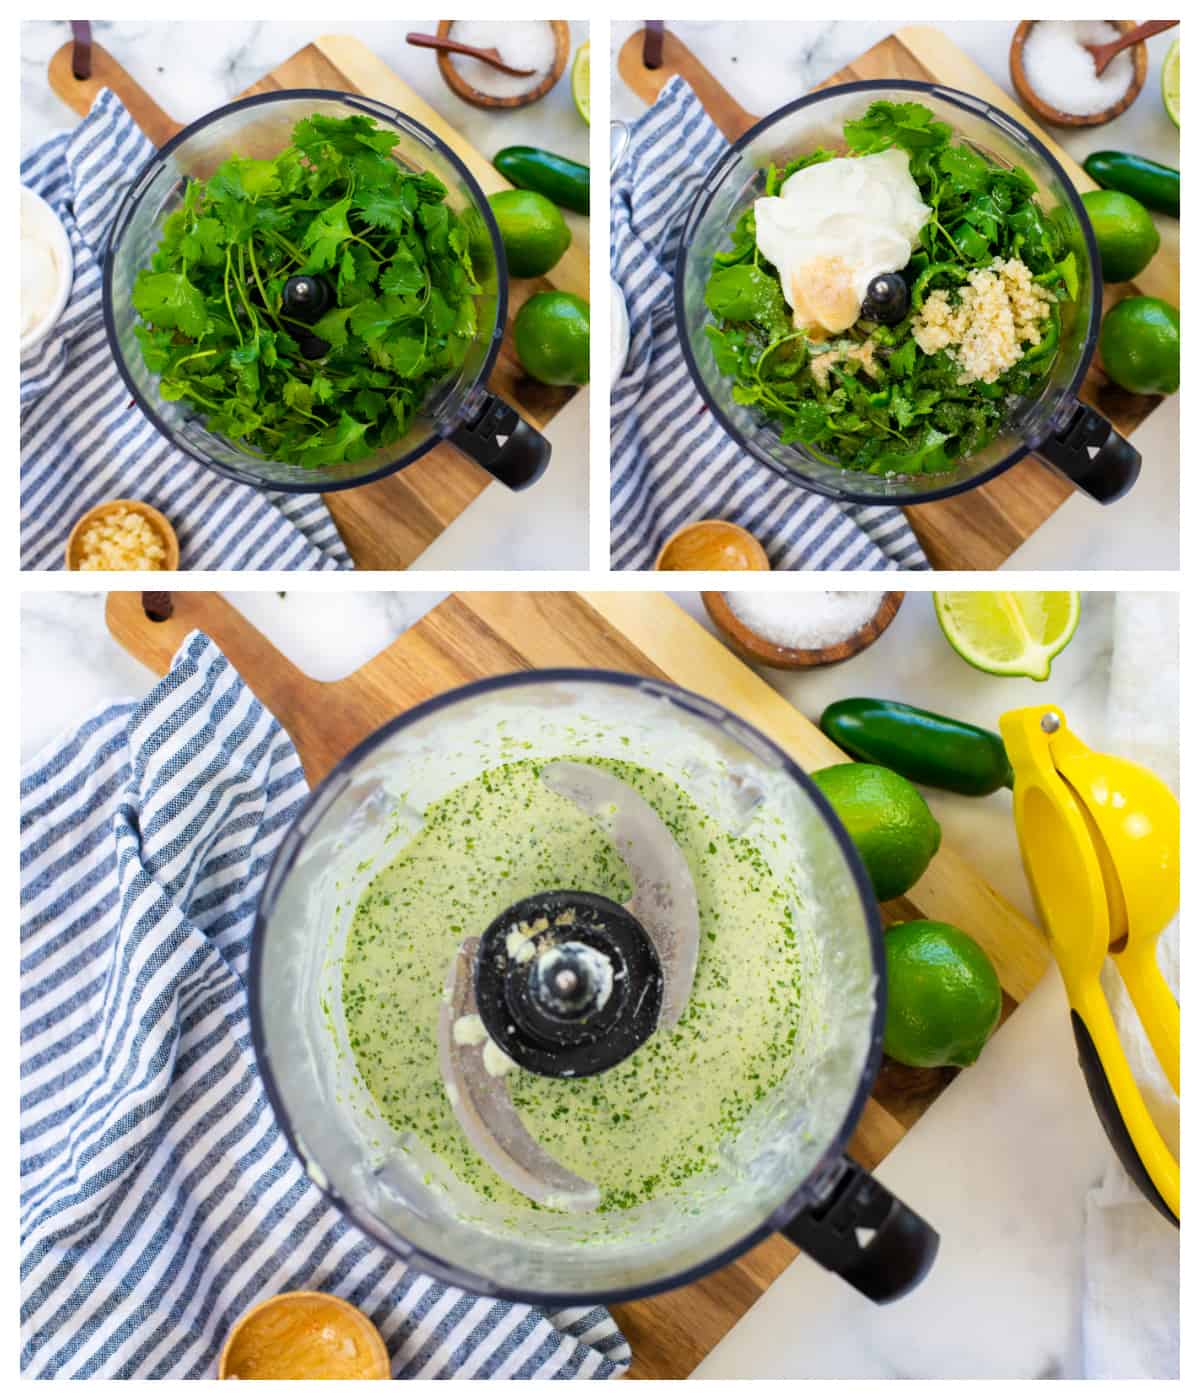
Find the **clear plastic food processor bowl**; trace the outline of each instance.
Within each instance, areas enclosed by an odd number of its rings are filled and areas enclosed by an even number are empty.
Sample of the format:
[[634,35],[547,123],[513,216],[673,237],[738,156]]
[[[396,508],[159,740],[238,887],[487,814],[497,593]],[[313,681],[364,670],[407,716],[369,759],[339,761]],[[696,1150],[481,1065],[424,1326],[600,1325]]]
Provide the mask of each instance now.
[[[877,913],[857,857],[814,786],[776,746],[719,706],[671,686],[611,672],[532,672],[475,683],[417,707],[384,727],[351,754],[319,787],[278,854],[260,906],[251,971],[252,1022],[259,1064],[277,1114],[309,1173],[360,1226],[413,1265],[477,1292],[530,1299],[614,1299],[672,1286],[713,1267],[792,1218],[809,1200],[824,1167],[839,1157],[865,1101],[878,1063],[883,1007],[877,992],[882,956]],[[790,894],[802,943],[808,999],[789,1072],[721,1149],[719,1170],[631,1210],[569,1215],[533,1207],[503,1210],[474,1193],[435,1156],[384,1123],[357,1070],[341,1009],[341,960],[353,911],[368,881],[414,837],[426,805],[482,772],[514,759],[617,757],[666,774],[726,830],[748,836]],[[479,932],[503,910],[480,907]]]
[[[757,124],[726,153],[704,177],[681,228],[675,279],[676,319],[684,351],[697,386],[724,427],[758,461],[796,485],[845,500],[907,505],[951,495],[987,481],[1033,451],[1098,500],[1113,500],[1132,485],[1140,458],[1106,420],[1076,399],[1096,342],[1102,310],[1096,246],[1079,197],[1064,171],[1044,145],[1005,113],[968,94],[920,82],[869,81],[844,84],[800,99]],[[764,191],[763,168],[772,161],[778,166],[821,145],[842,153],[844,122],[861,117],[872,101],[921,102],[952,127],[956,136],[1002,167],[1021,166],[1037,184],[1040,208],[1058,224],[1076,258],[1080,282],[1077,299],[1062,306],[1062,339],[1049,375],[1036,398],[1012,402],[1008,426],[982,451],[957,464],[952,472],[928,477],[885,477],[846,470],[803,444],[784,445],[769,420],[754,408],[733,402],[734,381],[719,372],[704,327],[713,320],[703,298],[715,255],[727,249],[736,220]]]
[[[155,156],[128,191],[114,222],[105,266],[104,305],[108,338],[124,379],[143,412],[178,449],[219,472],[255,486],[298,492],[326,491],[361,485],[407,465],[465,424],[477,421],[488,396],[483,387],[500,347],[506,319],[506,283],[498,231],[483,192],[457,156],[425,127],[383,104],[358,96],[305,90],[272,93],[239,101],[191,124]],[[338,119],[362,113],[399,136],[392,155],[407,169],[433,172],[446,186],[448,206],[463,217],[471,237],[472,268],[483,291],[478,301],[478,333],[458,371],[437,389],[403,437],[363,459],[315,469],[261,459],[204,427],[204,415],[184,401],[168,402],[159,393],[158,376],[147,368],[133,330],[139,321],[131,298],[138,271],[147,266],[161,239],[164,220],[182,203],[187,179],[207,179],[231,155],[271,159],[288,146],[295,123],[314,113]]]

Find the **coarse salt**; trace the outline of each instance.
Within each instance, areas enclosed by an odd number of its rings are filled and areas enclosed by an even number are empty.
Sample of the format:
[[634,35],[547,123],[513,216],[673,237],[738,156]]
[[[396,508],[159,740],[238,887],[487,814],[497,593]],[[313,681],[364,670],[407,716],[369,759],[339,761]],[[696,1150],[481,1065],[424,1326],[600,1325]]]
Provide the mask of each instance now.
[[1042,21],[1033,23],[1026,39],[1023,52],[1023,66],[1031,89],[1042,101],[1062,112],[1082,116],[1099,114],[1117,103],[1129,88],[1134,76],[1133,58],[1128,49],[1115,56],[1101,76],[1096,76],[1094,58],[1084,45],[1104,45],[1120,37],[1120,30],[1107,21]]
[[874,592],[797,592],[757,591],[725,594],[730,608],[743,623],[758,635],[780,646],[805,650],[817,649],[848,640],[876,615],[885,594]]
[[555,33],[546,21],[455,20],[449,34],[455,41],[481,49],[495,49],[503,62],[511,67],[534,70],[530,77],[518,77],[503,73],[479,60],[461,55],[450,55],[451,62],[470,86],[483,94],[500,98],[520,96],[540,84],[552,68],[556,53]]

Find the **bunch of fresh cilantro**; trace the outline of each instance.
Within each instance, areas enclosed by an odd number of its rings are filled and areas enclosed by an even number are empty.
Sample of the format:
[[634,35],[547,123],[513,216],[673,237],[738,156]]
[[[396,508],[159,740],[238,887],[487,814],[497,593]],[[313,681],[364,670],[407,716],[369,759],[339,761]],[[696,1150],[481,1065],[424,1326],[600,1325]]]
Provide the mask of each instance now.
[[[776,270],[758,255],[752,206],[737,220],[730,249],[715,256],[705,300],[717,323],[706,327],[719,371],[736,381],[732,395],[737,403],[758,406],[777,428],[783,443],[802,442],[844,468],[886,476],[944,472],[994,439],[1008,420],[1007,399],[1033,394],[1049,372],[1061,336],[1063,314],[1078,295],[1078,269],[1061,226],[1038,206],[1034,181],[1020,167],[1003,168],[952,136],[951,128],[922,104],[876,101],[861,119],[844,124],[847,151],[866,155],[897,146],[908,153],[910,171],[932,213],[903,274],[910,289],[910,312],[898,325],[882,326],[861,319],[842,340],[841,350],[870,344],[865,359],[841,357],[815,375],[811,361],[831,346],[811,344],[794,326]],[[1041,341],[994,383],[958,384],[959,369],[946,351],[925,355],[912,336],[912,319],[931,290],[944,287],[952,296],[971,271],[996,259],[1020,258],[1055,298]],[[764,170],[764,195],[774,195],[795,170],[834,158],[834,152],[819,149],[779,170],[772,164]]]
[[[472,210],[459,216],[446,203],[447,188],[432,174],[407,171],[390,154],[398,138],[362,114],[339,119],[313,114],[294,125],[291,145],[272,160],[232,157],[206,181],[188,181],[181,206],[168,216],[150,267],[139,273],[131,299],[143,322],[135,328],[145,360],[167,400],[187,400],[205,415],[208,429],[231,438],[252,455],[312,468],[359,459],[401,437],[432,388],[459,367],[476,332],[478,283],[472,267],[471,247],[481,250]],[[299,274],[320,274],[334,293],[335,304],[311,327],[289,316],[282,301],[286,281]],[[316,358],[305,358],[301,343],[313,354],[313,335],[329,347]]]

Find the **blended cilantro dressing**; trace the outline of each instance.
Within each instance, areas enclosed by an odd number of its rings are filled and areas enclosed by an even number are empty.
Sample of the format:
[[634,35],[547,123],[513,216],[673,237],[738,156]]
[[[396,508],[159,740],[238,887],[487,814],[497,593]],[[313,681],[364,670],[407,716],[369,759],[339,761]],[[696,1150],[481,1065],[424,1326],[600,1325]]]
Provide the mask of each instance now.
[[[750,1109],[781,1080],[793,1056],[798,1030],[807,1023],[803,948],[794,923],[794,902],[753,843],[727,832],[665,775],[618,759],[591,760],[638,790],[665,823],[688,860],[699,903],[702,948],[689,1005],[675,1028],[655,1034],[626,1061],[605,1073],[582,1080],[557,1080],[514,1069],[505,1082],[529,1131],[563,1165],[600,1186],[602,1211],[622,1210],[673,1192],[715,1168],[720,1142],[737,1132]],[[425,810],[422,829],[366,889],[353,916],[342,963],[343,1008],[350,1045],[363,1082],[389,1124],[400,1134],[411,1134],[481,1196],[501,1206],[535,1208],[477,1157],[458,1126],[439,1071],[436,1032],[445,975],[458,945],[519,899],[547,889],[584,888],[623,903],[633,893],[625,866],[604,834],[578,807],[539,781],[540,762],[527,759],[492,769],[452,790]]]

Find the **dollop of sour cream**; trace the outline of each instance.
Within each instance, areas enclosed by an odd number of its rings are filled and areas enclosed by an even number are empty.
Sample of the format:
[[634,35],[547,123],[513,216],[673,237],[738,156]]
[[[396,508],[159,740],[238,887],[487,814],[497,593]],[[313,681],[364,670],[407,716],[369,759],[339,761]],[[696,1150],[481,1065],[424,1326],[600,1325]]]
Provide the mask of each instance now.
[[21,334],[22,338],[39,328],[54,309],[65,273],[55,247],[52,230],[47,227],[47,219],[41,206],[23,193],[21,204]]
[[871,155],[835,158],[797,171],[784,182],[779,194],[755,201],[756,242],[761,253],[777,270],[797,327],[823,334],[841,333],[856,322],[869,281],[880,274],[901,271],[909,261],[921,230],[932,214],[910,173],[907,154],[897,148]]

